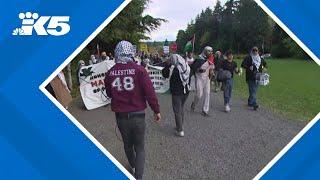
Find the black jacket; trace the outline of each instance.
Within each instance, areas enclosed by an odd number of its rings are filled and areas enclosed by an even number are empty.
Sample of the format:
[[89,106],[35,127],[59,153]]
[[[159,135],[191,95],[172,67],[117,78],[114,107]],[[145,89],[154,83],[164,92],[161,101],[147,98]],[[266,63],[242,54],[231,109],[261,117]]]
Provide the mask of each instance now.
[[[251,57],[250,55],[246,57],[245,57],[241,65],[241,67],[243,67],[246,71],[246,81],[253,80],[255,80],[255,76],[257,72],[262,72],[263,68],[263,67],[267,67],[266,61],[262,58],[261,59],[261,63],[259,68],[257,70],[256,66],[253,65],[253,62]],[[253,70],[250,70],[250,66],[253,66]]]
[[215,56],[215,64],[214,62],[215,66],[215,69],[218,70],[220,69],[221,65],[225,59],[224,59],[222,54],[219,58],[219,56]]
[[231,74],[232,78],[234,74],[234,71],[235,73],[237,67],[237,63],[233,61],[231,62],[226,61],[228,60],[224,60],[220,62],[220,64],[219,68],[216,69],[228,70]]
[[[184,88],[181,79],[180,80],[179,70],[175,67],[173,70],[173,71],[170,78],[170,91],[172,95],[184,95]],[[170,74],[170,69],[171,65],[166,65],[162,71],[162,74],[164,78],[169,78]],[[186,89],[186,94],[190,93],[189,92],[187,87],[185,87]]]
[[190,67],[193,74],[197,72],[198,72],[198,71],[201,67],[206,61],[206,60],[199,58],[195,59],[195,60],[191,65]]

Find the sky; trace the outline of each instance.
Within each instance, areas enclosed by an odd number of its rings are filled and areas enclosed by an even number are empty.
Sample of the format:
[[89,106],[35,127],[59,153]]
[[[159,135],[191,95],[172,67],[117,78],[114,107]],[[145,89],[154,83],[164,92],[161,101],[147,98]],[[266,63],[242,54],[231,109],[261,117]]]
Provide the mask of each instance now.
[[[170,41],[175,41],[177,33],[180,29],[185,30],[189,22],[193,19],[195,19],[196,15],[200,13],[204,9],[208,7],[213,8],[217,0],[187,0],[189,1],[183,0],[151,0],[149,4],[147,9],[145,10],[144,14],[148,14],[154,17],[159,18],[163,18],[169,21],[163,24],[156,30],[148,34],[151,39],[147,41],[164,41],[166,38]],[[223,4],[227,0],[220,0]]]

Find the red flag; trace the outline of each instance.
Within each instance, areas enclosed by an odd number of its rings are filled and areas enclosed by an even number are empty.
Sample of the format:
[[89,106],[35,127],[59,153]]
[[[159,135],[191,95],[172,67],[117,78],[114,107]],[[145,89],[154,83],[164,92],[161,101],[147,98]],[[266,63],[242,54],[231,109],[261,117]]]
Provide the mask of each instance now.
[[175,42],[171,44],[170,47],[171,52],[176,52],[177,50],[177,44]]

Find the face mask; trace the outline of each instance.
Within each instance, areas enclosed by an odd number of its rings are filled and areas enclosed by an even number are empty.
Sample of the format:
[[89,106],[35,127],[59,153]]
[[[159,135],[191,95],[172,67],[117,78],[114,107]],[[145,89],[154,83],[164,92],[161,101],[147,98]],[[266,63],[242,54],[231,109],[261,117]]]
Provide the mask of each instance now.
[[106,56],[102,56],[102,60],[105,60],[106,58]]

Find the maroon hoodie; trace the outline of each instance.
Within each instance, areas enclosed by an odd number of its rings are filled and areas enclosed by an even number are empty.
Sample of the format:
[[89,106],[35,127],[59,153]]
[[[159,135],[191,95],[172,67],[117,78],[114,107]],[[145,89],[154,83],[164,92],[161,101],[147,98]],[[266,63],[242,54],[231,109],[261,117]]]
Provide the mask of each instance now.
[[151,108],[155,113],[160,113],[159,106],[155,91],[153,85],[147,72],[143,67],[132,62],[126,64],[116,63],[107,73],[105,79],[105,84],[107,95],[111,98],[111,107],[112,111],[117,112],[126,112],[124,113],[141,111],[146,109],[146,100]]

